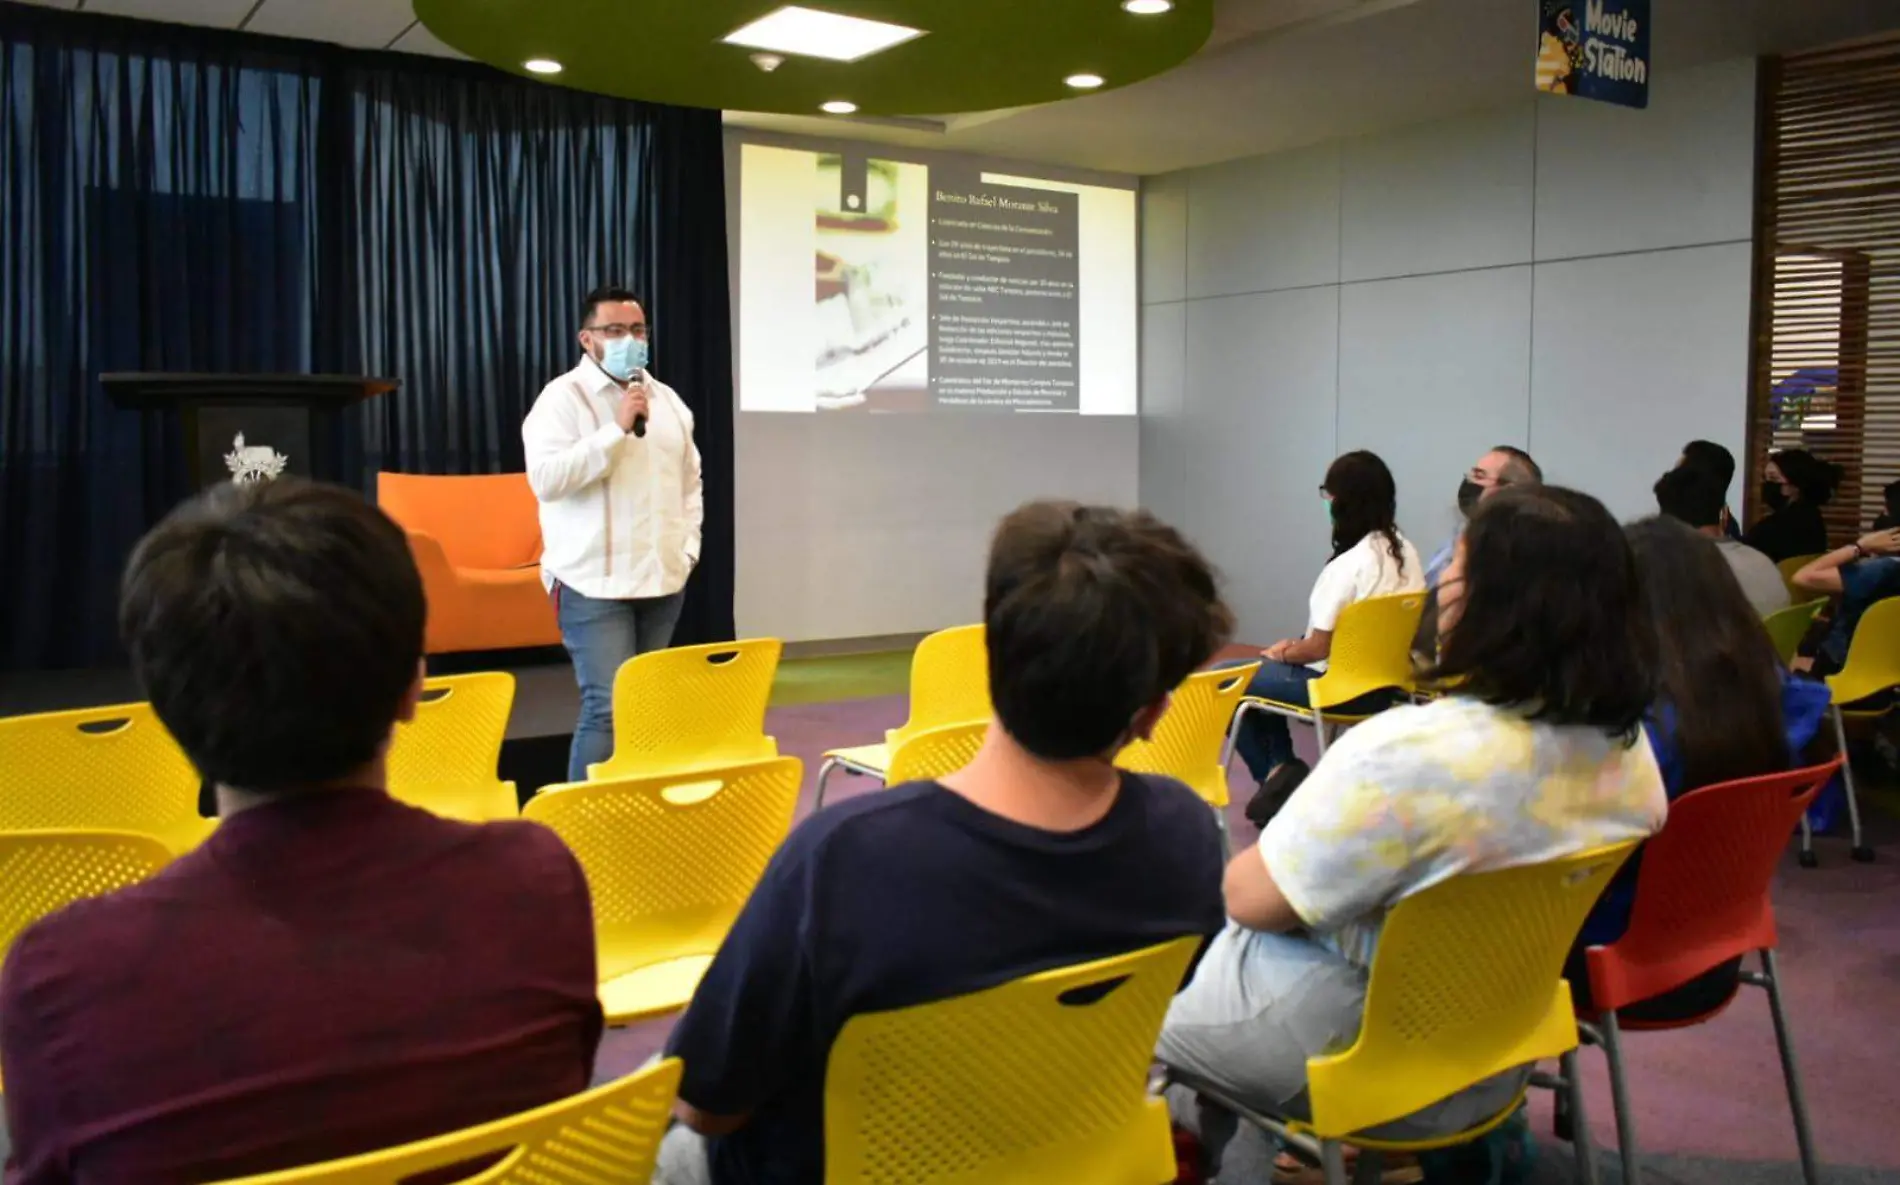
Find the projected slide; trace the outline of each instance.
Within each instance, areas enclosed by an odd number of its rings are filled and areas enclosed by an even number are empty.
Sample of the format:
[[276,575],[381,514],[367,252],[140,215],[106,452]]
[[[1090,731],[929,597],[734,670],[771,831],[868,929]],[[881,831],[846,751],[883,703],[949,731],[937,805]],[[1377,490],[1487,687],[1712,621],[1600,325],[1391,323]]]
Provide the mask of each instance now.
[[742,147],[739,186],[739,390],[741,411],[997,412],[1132,415],[1136,410],[1136,192],[988,172],[944,158],[928,163],[747,144]]

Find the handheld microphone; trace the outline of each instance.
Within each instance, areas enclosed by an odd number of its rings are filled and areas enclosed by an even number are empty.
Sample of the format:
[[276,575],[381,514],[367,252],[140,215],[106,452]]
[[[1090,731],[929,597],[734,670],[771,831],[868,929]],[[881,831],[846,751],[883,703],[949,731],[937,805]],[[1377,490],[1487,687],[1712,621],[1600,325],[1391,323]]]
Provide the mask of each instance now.
[[[632,432],[636,438],[642,438],[646,435],[648,418],[646,414],[636,415],[633,425]],[[636,372],[636,380],[640,385],[645,386],[645,375],[641,372]]]

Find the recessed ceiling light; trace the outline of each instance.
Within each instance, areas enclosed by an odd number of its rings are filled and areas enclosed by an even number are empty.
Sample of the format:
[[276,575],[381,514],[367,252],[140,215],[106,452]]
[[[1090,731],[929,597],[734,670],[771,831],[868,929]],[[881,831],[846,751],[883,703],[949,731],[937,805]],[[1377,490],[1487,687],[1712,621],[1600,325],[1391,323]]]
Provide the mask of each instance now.
[[1090,73],[1078,73],[1067,77],[1064,81],[1071,88],[1082,90],[1094,89],[1103,86],[1105,81],[1102,76]]
[[535,74],[550,75],[561,73],[563,69],[562,63],[551,59],[541,58],[527,59],[523,64],[525,69]]
[[846,62],[853,62],[923,35],[924,30],[792,5],[783,7],[725,36],[723,42],[744,47]]
[[1122,7],[1125,11],[1135,15],[1157,15],[1170,11],[1173,6],[1173,0],[1123,0]]
[[828,114],[837,115],[847,115],[855,113],[858,109],[855,103],[843,100],[832,100],[821,104],[821,110]]

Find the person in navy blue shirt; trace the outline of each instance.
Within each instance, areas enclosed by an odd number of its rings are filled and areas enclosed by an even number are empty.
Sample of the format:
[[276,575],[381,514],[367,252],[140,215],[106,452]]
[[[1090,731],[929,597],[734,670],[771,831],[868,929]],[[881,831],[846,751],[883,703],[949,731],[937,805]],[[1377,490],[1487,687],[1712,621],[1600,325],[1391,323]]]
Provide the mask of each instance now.
[[666,1138],[655,1180],[666,1185],[815,1185],[823,1179],[823,1095],[830,1046],[851,1015],[915,1005],[988,988],[1030,973],[1123,953],[1186,935],[1212,936],[1224,924],[1221,842],[1210,808],[1179,782],[1118,771],[1112,761],[1126,742],[1151,735],[1173,688],[1222,646],[1233,625],[1206,560],[1177,533],[1147,513],[1037,502],[1008,515],[992,540],[984,602],[994,722],[970,766],[937,782],[900,786],[837,804],[804,821],[775,856],[670,1038],[668,1052],[684,1060],[678,1125]]

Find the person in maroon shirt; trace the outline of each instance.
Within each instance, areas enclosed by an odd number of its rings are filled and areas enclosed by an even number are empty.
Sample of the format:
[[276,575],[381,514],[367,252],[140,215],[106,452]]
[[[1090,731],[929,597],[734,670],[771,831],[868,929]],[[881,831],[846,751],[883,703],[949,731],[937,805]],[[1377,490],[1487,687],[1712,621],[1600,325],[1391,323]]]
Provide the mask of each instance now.
[[425,597],[402,530],[356,494],[339,488],[288,480],[212,489],[180,507],[144,539],[129,562],[121,596],[120,623],[135,671],[160,717],[215,789],[223,823],[207,842],[146,883],[61,910],[25,931],[0,972],[0,1054],[11,1145],[8,1184],[202,1182],[302,1165],[425,1138],[544,1104],[587,1087],[601,1027],[590,903],[582,869],[555,835],[529,822],[465,825],[395,802],[385,793],[385,755],[396,721],[413,716],[421,685]]

